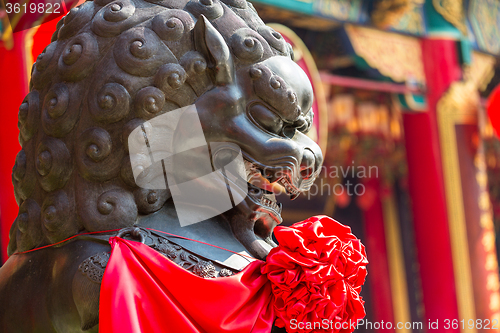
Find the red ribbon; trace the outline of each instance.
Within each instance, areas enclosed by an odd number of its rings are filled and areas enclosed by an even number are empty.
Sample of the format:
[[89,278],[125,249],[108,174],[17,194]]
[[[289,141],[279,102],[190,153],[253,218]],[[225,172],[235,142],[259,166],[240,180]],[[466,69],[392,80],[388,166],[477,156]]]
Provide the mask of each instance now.
[[493,128],[495,129],[497,136],[500,136],[500,86],[499,84],[494,90],[489,98],[488,102],[487,107],[488,114]]
[[153,332],[172,333],[224,332],[244,333],[269,332],[276,317],[278,326],[285,326],[289,332],[318,332],[314,329],[297,329],[290,325],[293,321],[308,322],[326,320],[333,325],[327,332],[353,332],[350,323],[355,323],[365,315],[362,298],[358,295],[366,275],[366,255],[364,247],[349,228],[326,216],[314,217],[290,227],[277,227],[275,233],[280,245],[271,251],[266,262],[256,260],[251,263],[241,272],[233,276],[210,279],[203,279],[182,268],[158,252],[144,244],[115,237],[111,238],[112,253],[103,278],[100,297],[99,331],[107,333],[146,333]]
[[99,332],[140,333],[158,332],[167,333],[229,332],[240,333],[269,332],[275,317],[271,302],[271,287],[266,276],[261,274],[262,261],[254,261],[241,272],[232,276],[213,279],[204,279],[189,272],[168,259],[158,252],[144,244],[115,237],[110,240],[112,247],[112,254],[107,266],[101,287]]

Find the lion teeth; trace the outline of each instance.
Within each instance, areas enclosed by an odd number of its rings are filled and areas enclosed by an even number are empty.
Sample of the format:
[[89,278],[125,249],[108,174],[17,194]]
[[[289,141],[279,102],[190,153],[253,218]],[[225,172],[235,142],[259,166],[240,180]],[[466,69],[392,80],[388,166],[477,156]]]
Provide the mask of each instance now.
[[289,194],[292,198],[296,198],[299,195],[300,191],[293,186],[286,178],[282,178],[277,182],[284,187],[288,195]]
[[281,214],[282,208],[281,204],[278,205],[277,203],[269,199],[263,197],[263,198],[260,199],[260,203],[264,206],[265,206]]

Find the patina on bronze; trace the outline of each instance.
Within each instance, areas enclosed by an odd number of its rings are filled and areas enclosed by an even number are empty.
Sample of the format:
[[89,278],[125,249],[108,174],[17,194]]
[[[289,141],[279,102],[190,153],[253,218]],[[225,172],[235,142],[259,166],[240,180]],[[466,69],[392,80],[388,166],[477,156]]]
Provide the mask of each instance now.
[[[272,230],[282,220],[273,193],[251,183],[248,198],[233,209],[212,219],[182,228],[179,224],[169,190],[147,190],[138,187],[133,179],[127,144],[128,135],[145,121],[178,108],[195,104],[207,142],[227,142],[239,145],[246,161],[249,177],[259,172],[271,183],[280,183],[293,198],[310,187],[322,165],[322,155],[318,146],[305,135],[312,122],[312,88],[305,73],[292,61],[292,50],[279,33],[263,24],[251,4],[244,0],[115,0],[88,1],[74,9],[59,22],[51,43],[38,58],[33,68],[30,90],[19,110],[20,139],[22,147],[13,170],[15,193],[20,209],[10,233],[9,259],[0,270],[0,331],[8,333],[39,332],[97,332],[100,281],[109,256],[108,238],[118,233],[80,236],[62,245],[22,254],[14,254],[58,242],[74,235],[88,232],[122,229],[121,236],[137,238],[200,276],[209,277],[231,275],[242,266],[231,259],[231,253],[198,243],[167,237],[144,228],[151,228],[221,246],[235,252],[246,252],[262,260],[274,245],[271,239]],[[231,159],[231,152],[220,148],[219,159]]]

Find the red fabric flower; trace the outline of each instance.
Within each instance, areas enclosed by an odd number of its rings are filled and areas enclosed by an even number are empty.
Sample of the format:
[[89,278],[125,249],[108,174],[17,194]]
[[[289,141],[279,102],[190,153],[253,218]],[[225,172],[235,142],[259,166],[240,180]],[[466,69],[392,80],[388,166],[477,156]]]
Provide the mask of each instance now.
[[261,272],[267,275],[271,283],[275,300],[274,305],[278,318],[275,324],[280,327],[286,327],[289,332],[352,332],[358,320],[365,316],[364,303],[359,295],[367,273],[366,269],[367,261],[365,248],[359,240],[351,233],[351,229],[326,216],[317,216],[289,227],[277,227],[274,233],[280,245],[269,253]]

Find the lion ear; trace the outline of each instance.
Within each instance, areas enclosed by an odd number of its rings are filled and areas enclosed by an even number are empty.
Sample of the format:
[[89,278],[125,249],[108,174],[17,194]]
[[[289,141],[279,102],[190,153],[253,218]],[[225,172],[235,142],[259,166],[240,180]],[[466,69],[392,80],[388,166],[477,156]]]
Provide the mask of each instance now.
[[223,37],[214,27],[204,15],[201,15],[196,24],[194,31],[195,49],[206,57],[209,67],[213,70],[215,77],[215,84],[218,86],[230,84],[234,81],[234,65],[231,53]]

